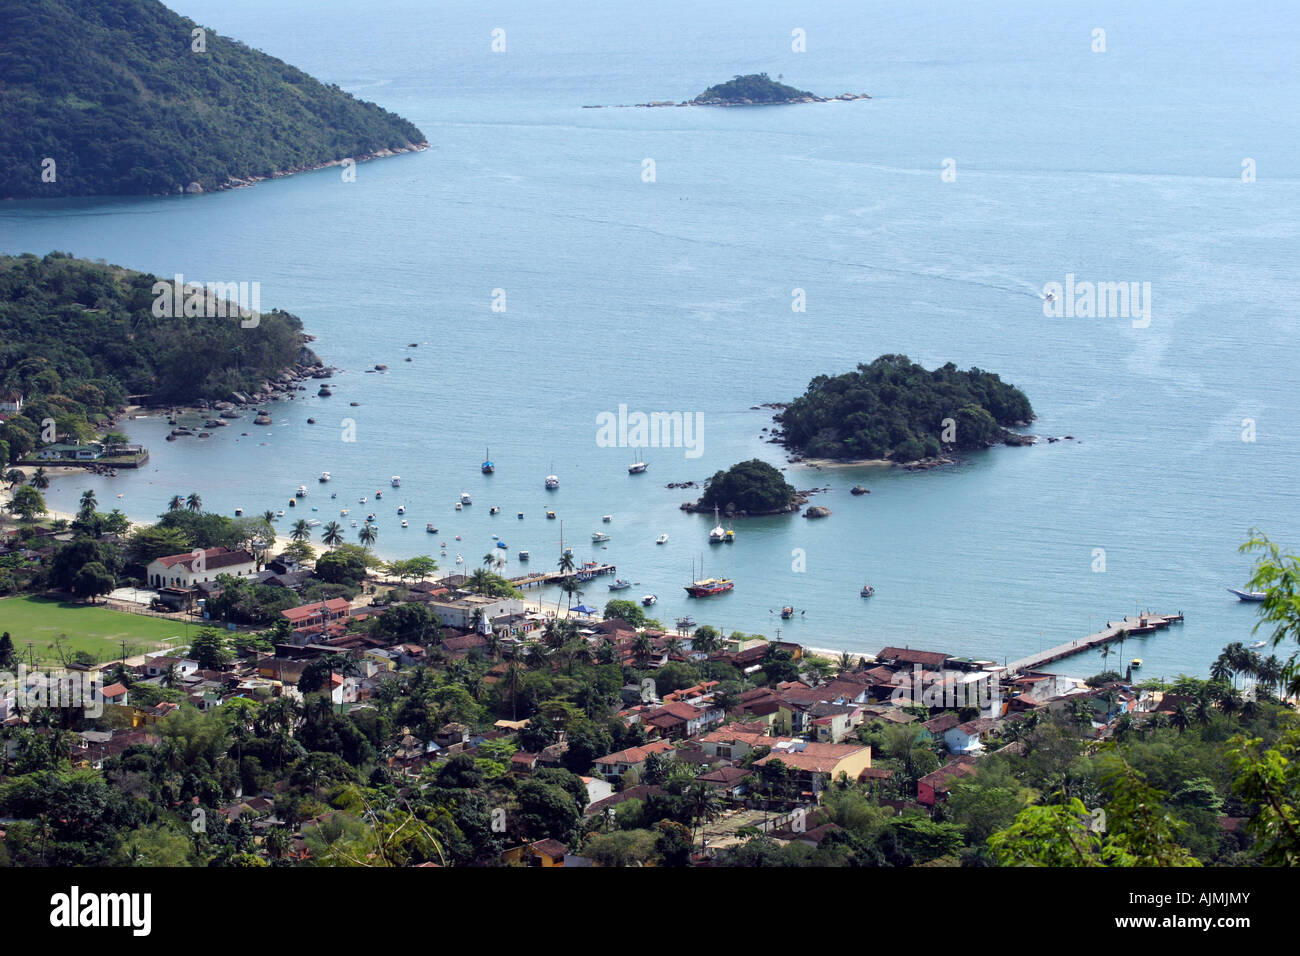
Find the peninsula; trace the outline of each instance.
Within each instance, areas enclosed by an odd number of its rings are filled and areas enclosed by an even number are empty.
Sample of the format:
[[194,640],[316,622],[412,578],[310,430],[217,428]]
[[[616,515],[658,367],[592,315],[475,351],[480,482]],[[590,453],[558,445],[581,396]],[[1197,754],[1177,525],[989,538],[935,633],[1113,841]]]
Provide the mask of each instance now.
[[5,64],[0,100],[0,198],[16,199],[197,193],[238,186],[352,159],[364,159],[427,147],[425,135],[409,121],[319,81],[284,62],[181,17],[156,0],[124,0],[110,4],[78,0],[44,0],[40,3],[0,3],[6,28],[0,34],[0,61]]

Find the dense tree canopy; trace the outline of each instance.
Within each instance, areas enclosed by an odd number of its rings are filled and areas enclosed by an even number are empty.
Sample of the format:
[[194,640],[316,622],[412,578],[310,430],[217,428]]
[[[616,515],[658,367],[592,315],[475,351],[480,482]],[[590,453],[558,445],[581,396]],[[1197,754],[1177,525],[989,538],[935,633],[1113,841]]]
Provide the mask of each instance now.
[[764,73],[735,76],[733,80],[711,86],[697,97],[697,102],[720,100],[726,103],[741,103],[748,101],[753,104],[782,103],[814,96],[815,94],[797,89],[770,79],[768,74]]
[[777,415],[785,447],[808,456],[841,459],[888,458],[905,462],[939,454],[944,447],[960,450],[981,449],[1005,439],[1005,428],[1035,417],[1027,397],[1018,389],[1001,381],[998,375],[975,368],[962,372],[951,362],[931,372],[902,355],[885,355],[846,374],[813,378],[807,390]]
[[795,501],[795,490],[772,465],[757,459],[737,463],[725,471],[719,471],[710,479],[696,507],[706,510],[716,507],[724,511],[758,514],[789,510]]
[[[0,87],[0,198],[174,193],[194,181],[209,191],[233,178],[257,177],[424,142],[426,137],[410,122],[317,80],[282,61],[207,29],[200,52],[192,32],[198,25],[153,0],[0,0],[0,54],[5,82]],[[55,162],[53,182],[44,176],[49,158]]]

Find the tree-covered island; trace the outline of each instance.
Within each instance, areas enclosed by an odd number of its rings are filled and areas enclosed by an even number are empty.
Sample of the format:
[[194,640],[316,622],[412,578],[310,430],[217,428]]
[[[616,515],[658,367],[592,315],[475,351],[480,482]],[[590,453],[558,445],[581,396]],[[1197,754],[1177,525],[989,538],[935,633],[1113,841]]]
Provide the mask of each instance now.
[[1028,399],[1018,388],[1003,382],[997,374],[974,368],[962,372],[952,362],[930,372],[905,356],[890,354],[838,376],[818,376],[811,381],[806,391],[773,416],[781,430],[774,439],[792,452],[805,457],[838,460],[889,460],[900,464],[935,457],[947,451],[973,451],[1001,443],[1019,444],[1029,440],[1007,429],[1026,424],[1035,417]]
[[708,512],[716,508],[729,515],[764,515],[794,512],[805,499],[789,484],[775,467],[759,459],[752,459],[734,465],[725,471],[718,471],[706,483],[703,495],[696,503],[683,505],[683,511]]

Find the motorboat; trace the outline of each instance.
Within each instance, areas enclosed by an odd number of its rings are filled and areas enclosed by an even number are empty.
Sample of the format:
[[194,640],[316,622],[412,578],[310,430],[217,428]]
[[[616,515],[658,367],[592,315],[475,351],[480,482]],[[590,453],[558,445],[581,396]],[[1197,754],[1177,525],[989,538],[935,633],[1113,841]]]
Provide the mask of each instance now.
[[610,535],[598,531],[592,533],[592,539],[593,543],[600,543],[610,541]]
[[317,480],[321,483],[327,483],[331,480],[331,476],[329,472],[325,470],[320,476]]
[[1226,590],[1238,597],[1239,601],[1255,603],[1264,601],[1267,596],[1267,592],[1252,592],[1228,587]]
[[307,519],[307,527],[317,527],[322,524],[321,520],[317,518]]
[[401,486],[401,480],[400,476],[393,475],[390,480],[391,486],[395,488]]
[[1262,640],[1260,641],[1253,642],[1250,646],[1251,649],[1258,649],[1264,647],[1267,643],[1267,641]]
[[496,542],[496,547],[502,549],[508,549],[507,543],[501,540]]
[[433,534],[439,532],[435,525],[431,522],[426,524],[426,532]]
[[781,610],[781,615],[782,619],[790,619],[794,614],[794,608],[791,606],[784,606]]
[[612,523],[612,515],[607,514],[602,516],[602,521],[605,523]]
[[454,540],[458,541],[462,541],[462,536],[458,534],[454,536]]
[[463,510],[463,506],[461,502],[457,502],[455,505],[455,510],[459,511]]
[[530,554],[528,550],[521,550],[518,554],[518,561],[525,562],[530,560]]
[[518,512],[517,515],[517,519],[522,520],[524,517],[524,513],[522,512]]
[[375,496],[377,500],[382,498],[382,490],[377,489],[375,493]]
[[284,517],[285,513],[286,512],[282,509],[281,509],[276,512],[276,516],[277,518],[282,517]]
[[455,563],[459,565],[464,563],[463,555],[457,554]]
[[874,588],[869,584],[864,584],[860,592],[860,597],[871,597],[874,593]]
[[559,481],[558,476],[552,474],[545,477],[545,488],[548,490],[556,490],[559,486]]
[[467,506],[472,504],[471,495],[467,492],[462,492],[460,498],[460,503]]
[[656,544],[660,545],[665,544],[669,540],[669,536],[667,533],[663,533],[656,538]]
[[408,521],[404,518],[399,525],[403,528],[407,528],[408,526]]
[[729,544],[734,543],[735,537],[735,532],[731,529],[727,529],[724,534],[724,542]]
[[657,603],[657,596],[653,594],[642,596],[641,600],[641,604],[647,607],[652,606]]
[[496,506],[492,506],[489,510],[489,515],[495,515],[499,513],[500,509]]
[[548,510],[546,514],[547,519],[555,519],[556,517],[555,512]]
[[628,589],[632,586],[631,582],[624,579],[617,579],[607,587],[611,591],[616,591]]
[[295,493],[295,496],[300,498],[307,496],[307,489],[305,485],[299,485]]
[[368,500],[367,497],[363,496],[362,497],[358,499],[360,504],[366,504]]
[[1143,658],[1135,658],[1130,661],[1130,667],[1138,668],[1142,666],[1143,662]]
[[405,506],[399,506],[397,510],[397,515],[404,515],[406,511]]
[[350,509],[345,508],[340,510],[340,516],[346,517],[350,514]]

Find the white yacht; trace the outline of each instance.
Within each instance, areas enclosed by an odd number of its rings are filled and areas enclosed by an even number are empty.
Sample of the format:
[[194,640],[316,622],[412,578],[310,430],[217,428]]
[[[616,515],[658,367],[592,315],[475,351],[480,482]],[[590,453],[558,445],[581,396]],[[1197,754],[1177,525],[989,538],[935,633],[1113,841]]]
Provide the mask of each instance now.
[[667,533],[663,533],[656,538],[656,544],[660,545],[665,544],[669,540],[669,536]]
[[400,487],[401,481],[400,476],[394,475],[391,478],[391,486],[397,488],[395,487]]

